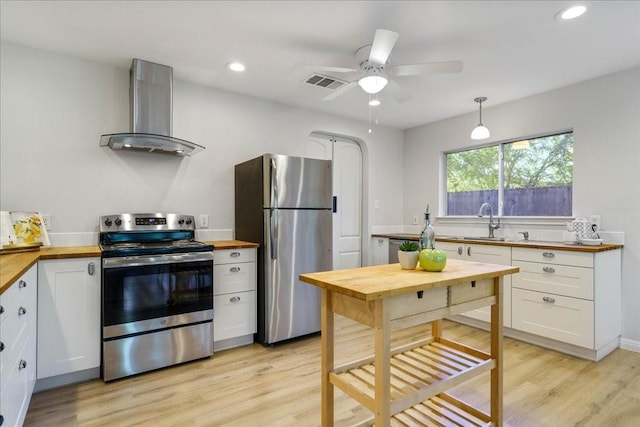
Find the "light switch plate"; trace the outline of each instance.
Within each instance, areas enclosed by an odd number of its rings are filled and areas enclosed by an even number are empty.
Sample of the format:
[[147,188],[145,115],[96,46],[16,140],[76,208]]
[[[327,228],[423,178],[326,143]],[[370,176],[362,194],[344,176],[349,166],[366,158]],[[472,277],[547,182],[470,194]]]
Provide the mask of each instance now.
[[200,214],[199,219],[199,228],[208,228],[209,224],[209,216],[206,214]]

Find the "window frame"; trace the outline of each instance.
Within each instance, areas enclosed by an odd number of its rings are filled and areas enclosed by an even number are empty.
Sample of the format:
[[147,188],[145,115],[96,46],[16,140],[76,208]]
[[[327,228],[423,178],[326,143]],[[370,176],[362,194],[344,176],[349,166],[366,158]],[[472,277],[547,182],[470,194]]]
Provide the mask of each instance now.
[[[574,218],[575,203],[572,194],[572,212],[570,216],[504,216],[504,176],[503,172],[504,164],[504,146],[518,141],[548,137],[569,133],[574,133],[574,151],[575,149],[575,135],[573,127],[554,131],[537,133],[527,136],[522,136],[499,141],[495,141],[454,149],[442,151],[440,158],[439,212],[437,217],[438,221],[449,222],[468,223],[470,218],[476,218],[476,215],[450,215],[446,212],[447,200],[447,156],[448,154],[497,146],[499,162],[498,167],[498,212],[494,212],[494,217],[502,219],[508,223],[519,224],[528,224],[543,223],[551,225],[565,225],[566,221]],[[575,173],[572,177],[572,187],[575,183]]]

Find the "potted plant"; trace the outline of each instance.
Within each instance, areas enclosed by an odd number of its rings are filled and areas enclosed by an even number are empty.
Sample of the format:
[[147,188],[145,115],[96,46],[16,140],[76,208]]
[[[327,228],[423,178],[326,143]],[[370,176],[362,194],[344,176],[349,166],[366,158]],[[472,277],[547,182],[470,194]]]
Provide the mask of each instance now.
[[419,254],[420,252],[418,243],[413,241],[405,241],[399,246],[398,257],[399,261],[402,269],[407,269],[411,270],[415,269],[418,262]]

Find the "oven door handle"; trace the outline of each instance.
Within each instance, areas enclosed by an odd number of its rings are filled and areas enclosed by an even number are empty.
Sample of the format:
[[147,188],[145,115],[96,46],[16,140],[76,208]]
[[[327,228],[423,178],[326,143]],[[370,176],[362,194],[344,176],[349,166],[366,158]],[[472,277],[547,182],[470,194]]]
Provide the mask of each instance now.
[[215,258],[213,252],[197,252],[199,253],[177,254],[171,254],[136,256],[125,257],[103,258],[103,268],[109,268],[130,267],[150,265],[168,264],[204,261],[211,261]]

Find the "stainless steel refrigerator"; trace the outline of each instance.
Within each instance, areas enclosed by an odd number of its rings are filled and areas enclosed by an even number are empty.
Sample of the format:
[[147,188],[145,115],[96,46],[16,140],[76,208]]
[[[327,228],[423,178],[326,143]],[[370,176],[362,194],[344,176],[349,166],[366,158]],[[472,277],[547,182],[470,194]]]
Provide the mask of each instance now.
[[257,326],[256,341],[266,345],[320,331],[320,293],[318,288],[301,282],[298,277],[303,273],[332,270],[332,180],[331,161],[270,154],[266,154],[235,166],[235,235],[237,239],[259,243],[258,255]]

